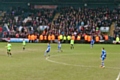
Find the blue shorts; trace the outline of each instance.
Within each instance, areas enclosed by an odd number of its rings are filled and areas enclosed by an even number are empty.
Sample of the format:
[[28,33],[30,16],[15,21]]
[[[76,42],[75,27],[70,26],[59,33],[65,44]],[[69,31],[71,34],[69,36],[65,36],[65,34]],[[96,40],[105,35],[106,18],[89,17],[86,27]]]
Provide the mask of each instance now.
[[61,49],[60,45],[59,47],[58,45],[58,49]]
[[92,42],[91,45],[94,45]]
[[105,57],[102,57],[101,60],[104,61],[105,59]]

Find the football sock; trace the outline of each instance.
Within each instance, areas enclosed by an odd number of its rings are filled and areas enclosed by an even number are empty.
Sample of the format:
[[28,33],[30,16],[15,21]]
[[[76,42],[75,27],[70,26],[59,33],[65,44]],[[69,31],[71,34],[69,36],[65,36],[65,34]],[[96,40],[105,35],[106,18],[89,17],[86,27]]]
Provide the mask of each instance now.
[[44,54],[45,58],[46,56],[46,51]]
[[25,50],[25,47],[23,47],[23,50]]
[[104,62],[102,60],[102,66],[104,66]]

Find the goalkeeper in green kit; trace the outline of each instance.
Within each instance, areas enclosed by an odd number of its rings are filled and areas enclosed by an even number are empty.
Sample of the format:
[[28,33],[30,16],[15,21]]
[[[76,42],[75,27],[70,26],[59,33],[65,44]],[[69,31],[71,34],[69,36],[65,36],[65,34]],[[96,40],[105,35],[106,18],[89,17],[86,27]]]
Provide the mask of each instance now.
[[23,50],[25,50],[26,42],[23,38]]
[[70,43],[71,45],[71,49],[74,49],[74,40],[71,39]]
[[7,52],[8,56],[12,56],[11,51],[11,46],[12,46],[9,41],[6,47],[7,47]]

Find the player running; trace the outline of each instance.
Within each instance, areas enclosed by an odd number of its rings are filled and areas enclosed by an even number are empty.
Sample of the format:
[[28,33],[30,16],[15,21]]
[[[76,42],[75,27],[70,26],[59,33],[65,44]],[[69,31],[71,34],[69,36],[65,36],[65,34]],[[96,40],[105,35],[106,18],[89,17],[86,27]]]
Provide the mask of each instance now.
[[22,42],[23,46],[23,50],[25,50],[26,42],[24,38],[23,40],[23,44]]
[[102,48],[101,59],[101,67],[104,68],[105,66],[104,65],[104,61],[106,58],[106,52],[104,48]]
[[11,42],[8,42],[7,47],[7,54],[8,56],[12,56],[11,51],[11,46],[13,46],[9,43]]
[[63,52],[61,49],[61,43],[62,42],[58,41],[58,52]]
[[47,53],[49,57],[51,55],[49,53],[51,48],[50,45],[50,41],[47,46],[47,48],[44,54],[45,58],[46,57]]
[[70,43],[71,45],[71,49],[74,49],[74,40],[71,39]]
[[94,40],[94,39],[91,39],[90,45],[92,49],[95,41]]

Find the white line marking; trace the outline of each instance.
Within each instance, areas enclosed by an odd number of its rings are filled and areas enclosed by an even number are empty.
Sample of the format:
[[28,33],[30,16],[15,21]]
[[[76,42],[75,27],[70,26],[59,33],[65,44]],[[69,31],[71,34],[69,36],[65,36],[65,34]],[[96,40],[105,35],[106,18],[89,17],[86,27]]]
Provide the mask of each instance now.
[[120,79],[120,73],[119,71],[118,77],[115,79],[118,80]]
[[[98,66],[88,66],[82,65],[72,64],[61,62],[59,62],[49,59],[49,57],[46,57],[46,60],[53,63],[65,65],[72,66],[77,66],[87,68],[98,68]],[[60,54],[58,55],[54,55],[52,56],[56,56],[69,55],[79,55],[77,54],[61,54],[63,55]],[[115,69],[119,70],[120,68],[116,67],[105,67],[108,69]]]

